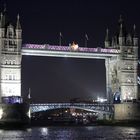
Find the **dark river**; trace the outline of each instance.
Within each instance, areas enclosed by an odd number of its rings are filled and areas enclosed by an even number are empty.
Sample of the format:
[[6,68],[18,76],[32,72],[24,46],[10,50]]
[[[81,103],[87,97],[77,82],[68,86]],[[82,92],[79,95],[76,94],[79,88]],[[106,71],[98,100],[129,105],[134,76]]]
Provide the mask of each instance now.
[[36,127],[30,128],[23,130],[4,130],[0,129],[0,140],[140,140],[140,127],[121,127],[103,126],[95,126],[77,127],[65,126],[61,127],[61,126],[54,127],[50,126],[52,127]]

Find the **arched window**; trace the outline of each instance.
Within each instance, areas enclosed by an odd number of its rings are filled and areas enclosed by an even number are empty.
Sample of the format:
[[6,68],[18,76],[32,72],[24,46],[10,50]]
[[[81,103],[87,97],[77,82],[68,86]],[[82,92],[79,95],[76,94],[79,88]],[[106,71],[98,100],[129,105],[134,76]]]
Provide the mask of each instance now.
[[14,37],[13,36],[13,32],[11,31],[9,31],[8,36],[10,38]]
[[9,38],[13,38],[14,36],[14,28],[11,24],[8,26],[7,33],[7,37]]

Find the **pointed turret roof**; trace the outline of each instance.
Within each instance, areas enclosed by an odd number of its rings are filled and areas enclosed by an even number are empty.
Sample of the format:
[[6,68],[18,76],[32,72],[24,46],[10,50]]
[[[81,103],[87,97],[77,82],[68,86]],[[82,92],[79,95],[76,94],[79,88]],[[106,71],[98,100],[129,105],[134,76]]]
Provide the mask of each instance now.
[[109,29],[107,27],[106,32],[105,41],[109,41]]
[[0,28],[2,28],[2,19],[3,15],[4,14],[0,13]]
[[120,28],[119,37],[123,37],[124,35],[123,29],[123,25],[121,23]]
[[4,9],[1,15],[1,27],[4,28],[8,26],[10,22],[8,16],[7,9],[6,8],[6,4],[4,4]]
[[126,37],[127,33],[125,25],[124,20],[122,17],[122,16],[121,14],[118,22],[119,27],[118,25],[118,31],[117,36],[122,37]]
[[21,29],[21,26],[19,18],[20,19],[19,14],[18,13],[17,18],[16,29]]
[[122,17],[122,15],[121,14],[118,22],[120,26],[122,23],[123,25],[124,21]]
[[133,28],[133,37],[137,37],[136,29],[136,25],[134,23]]

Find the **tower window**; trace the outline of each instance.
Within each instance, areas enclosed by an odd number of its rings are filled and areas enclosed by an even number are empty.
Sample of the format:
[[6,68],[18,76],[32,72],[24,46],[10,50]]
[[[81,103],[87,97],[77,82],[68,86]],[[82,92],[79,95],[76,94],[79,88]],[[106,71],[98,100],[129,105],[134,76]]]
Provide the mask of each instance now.
[[15,80],[16,79],[14,74],[13,76],[13,80]]
[[5,79],[8,80],[8,76],[7,74]]
[[12,41],[10,39],[9,44],[10,45],[12,45]]
[[13,38],[13,32],[11,31],[9,31],[8,36],[9,38]]
[[9,80],[12,80],[12,75],[9,75]]
[[4,44],[7,45],[7,41],[5,41]]
[[15,60],[13,60],[13,64],[15,65]]
[[129,47],[128,52],[128,53],[132,53],[132,51]]
[[9,38],[13,37],[12,36],[12,32],[9,32]]
[[5,64],[7,64],[7,60],[6,59]]

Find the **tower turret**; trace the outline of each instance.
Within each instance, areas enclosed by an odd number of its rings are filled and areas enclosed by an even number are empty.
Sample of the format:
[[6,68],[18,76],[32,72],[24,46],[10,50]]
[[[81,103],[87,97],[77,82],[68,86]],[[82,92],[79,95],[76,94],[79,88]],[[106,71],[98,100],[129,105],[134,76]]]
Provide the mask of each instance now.
[[121,46],[125,45],[125,36],[123,28],[123,24],[120,25],[119,38],[119,45]]
[[132,37],[130,33],[129,33],[126,38],[126,45],[130,46],[131,44],[132,46]]
[[4,23],[3,18],[3,13],[1,13],[0,18],[0,38],[3,37],[4,37],[5,33]]
[[105,42],[105,48],[111,47],[110,46],[109,33],[109,29],[107,27],[106,31]]
[[1,50],[0,55],[1,55],[0,64],[1,67],[0,72],[0,94],[2,98],[14,96],[21,96],[21,56],[22,35],[22,31],[19,20],[19,16],[17,16],[17,23],[15,28],[9,21],[6,9],[5,9],[3,13],[2,15],[1,13],[0,39],[0,46]]
[[[16,29],[15,28],[17,42],[17,46],[21,46],[22,44],[22,31],[20,22],[20,18],[19,13],[17,16]],[[19,52],[21,49],[21,47],[19,47],[18,50]]]
[[136,25],[134,23],[133,30],[133,44],[134,46],[138,46],[138,39],[136,31]]

